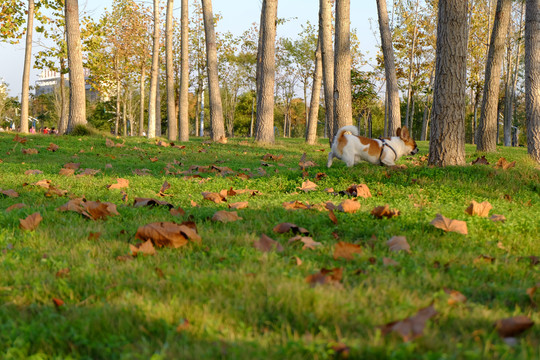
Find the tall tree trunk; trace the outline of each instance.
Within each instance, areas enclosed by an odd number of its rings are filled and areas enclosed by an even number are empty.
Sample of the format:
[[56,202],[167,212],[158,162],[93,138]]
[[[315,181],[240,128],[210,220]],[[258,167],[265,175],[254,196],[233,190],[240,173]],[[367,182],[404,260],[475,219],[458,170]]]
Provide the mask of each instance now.
[[255,106],[255,96],[253,96],[252,99],[251,113],[251,117],[250,130],[249,137],[253,137],[254,128],[254,124]]
[[161,130],[162,126],[161,101],[161,91],[160,84],[161,78],[160,69],[158,66],[158,74],[156,86],[156,112],[155,131],[155,135],[156,137],[160,137],[162,136],[162,132]]
[[528,153],[536,162],[540,163],[540,0],[526,0],[525,37],[525,98],[527,125],[527,137]]
[[116,103],[115,130],[114,135],[118,137],[119,133],[120,113],[121,91],[120,80],[121,79],[117,78],[116,85]]
[[21,98],[21,109],[20,128],[20,132],[24,133],[28,133],[29,129],[29,90],[30,70],[32,54],[33,18],[34,20],[34,0],[29,0],[28,2],[27,27],[26,34],[25,57],[23,71]]
[[465,165],[465,126],[464,122],[465,116],[467,54],[468,29],[467,18],[468,0],[439,0],[436,58],[436,66],[433,101],[433,111],[430,137],[429,164],[438,166]]
[[152,63],[151,70],[151,74],[149,98],[148,115],[148,132],[147,137],[150,139],[156,137],[156,102],[158,87],[159,55],[159,49],[160,45],[159,42],[160,30],[159,7],[159,0],[153,0],[153,20],[154,24],[153,37]]
[[388,112],[388,131],[387,136],[392,136],[396,134],[397,130],[401,125],[400,102],[398,85],[395,65],[395,61],[393,48],[386,3],[386,0],[377,0],[379,24],[384,61],[385,73],[387,90]]
[[60,61],[60,91],[61,105],[59,122],[58,126],[59,130],[59,134],[63,134],[67,131],[68,119],[66,109],[67,101],[66,103],[65,74],[65,60],[62,56],[59,61]]
[[429,94],[432,93],[434,76],[434,69],[432,69],[430,73],[429,90],[430,88],[430,90],[426,96],[425,103],[423,118],[422,127],[422,131],[420,139],[421,141],[425,141],[427,138],[429,122],[429,115],[428,117],[430,107],[431,97]]
[[512,0],[498,0],[492,32],[487,61],[486,65],[485,80],[481,109],[481,113],[478,126],[477,150],[491,152],[496,151],[498,120],[498,106],[500,79],[500,74],[504,53],[504,47],[506,32],[510,18]]
[[[263,1],[259,25],[259,32],[257,52],[256,63],[256,102],[257,106],[262,102],[260,96],[262,95],[261,86],[262,61],[264,31],[264,27],[263,25],[265,17],[265,11],[264,0]],[[258,122],[260,118],[257,115],[255,125],[255,134],[258,132],[259,124]],[[257,107],[257,112],[260,110]]]
[[[413,63],[415,49],[417,36],[417,20],[418,14],[419,0],[416,0],[415,12],[414,17],[414,23],[412,45],[410,51],[409,61],[408,82],[407,108],[406,109],[405,125],[410,128],[412,128],[412,124],[409,123],[410,110],[410,106],[412,98],[411,92],[412,92]],[[412,120],[412,115],[411,118]]]
[[144,128],[145,99],[145,82],[146,68],[143,63],[141,68],[140,81],[139,85],[140,97],[139,122],[138,136],[144,136]]
[[166,62],[167,110],[168,132],[168,137],[169,141],[176,141],[178,136],[178,123],[176,115],[175,92],[174,63],[173,65],[173,12],[174,0],[167,0],[166,25]]
[[199,135],[201,137],[205,136],[204,135],[204,120],[205,114],[204,107],[205,109],[204,100],[204,88],[201,88],[201,98],[200,105],[201,103],[200,113],[199,126],[200,124]]
[[82,53],[79,22],[79,15],[78,0],[65,0],[65,20],[67,45],[69,76],[70,96],[68,126],[67,133],[71,132],[77,125],[87,125],[86,114],[86,97],[84,72],[82,58]]
[[334,106],[333,102],[334,84],[334,56],[332,40],[332,17],[331,13],[332,5],[332,0],[320,0],[319,19],[319,33],[322,56],[323,77],[324,87],[324,95],[326,119],[326,131],[331,146],[334,136]]
[[317,46],[315,54],[315,67],[312,91],[311,94],[310,106],[309,111],[308,126],[306,138],[306,142],[313,145],[317,143],[317,128],[319,105],[319,101],[321,89],[322,77],[322,70],[321,47],[320,34],[321,32],[319,28],[319,39],[317,42]]
[[211,134],[210,135],[213,142],[225,137],[225,130],[224,125],[223,110],[219,85],[217,58],[216,38],[214,26],[214,21],[211,0],[201,0],[202,2],[206,44],[208,82],[209,96]]
[[261,24],[261,32],[263,36],[261,45],[259,83],[257,101],[257,127],[255,140],[260,143],[274,143],[274,96],[275,72],[275,46],[276,30],[277,10],[278,0],[263,0],[262,13],[263,11],[263,18]]
[[124,94],[124,98],[122,102],[122,127],[123,131],[122,135],[125,137],[129,136],[128,135],[127,130],[127,94]]
[[179,103],[179,123],[180,141],[189,141],[189,99],[188,95],[189,85],[189,62],[188,41],[189,31],[188,27],[189,17],[189,13],[188,0],[181,0],[181,69]]
[[350,0],[336,0],[335,48],[334,65],[334,133],[343,126],[352,125],[352,110],[351,106],[352,102],[351,91],[351,66],[350,43]]

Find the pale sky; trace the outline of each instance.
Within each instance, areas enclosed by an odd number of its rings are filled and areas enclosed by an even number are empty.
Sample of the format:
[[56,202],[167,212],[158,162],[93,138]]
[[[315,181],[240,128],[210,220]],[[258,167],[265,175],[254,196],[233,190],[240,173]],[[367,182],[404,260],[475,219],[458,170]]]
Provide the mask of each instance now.
[[[230,31],[235,35],[239,35],[250,27],[252,23],[260,20],[261,0],[212,0],[214,13],[221,13],[222,17],[217,26],[217,31],[222,32]],[[356,28],[361,44],[361,49],[368,60],[376,55],[378,39],[374,36],[378,36],[378,29],[376,0],[351,0],[351,28]],[[278,37],[295,37],[301,30],[301,25],[309,21],[313,24],[318,24],[318,0],[279,0],[278,5],[278,17],[290,19],[286,24],[278,26],[277,33]],[[18,45],[0,44],[0,77],[8,83],[11,96],[20,96],[24,56],[24,38]],[[84,10],[95,18],[99,18],[103,12],[104,8],[110,9],[113,0],[79,0],[80,10]],[[34,85],[40,70],[32,69],[30,83]],[[180,18],[180,1],[176,0],[175,5],[175,16]],[[34,44],[33,49],[33,55],[39,51],[38,45]],[[151,1],[143,1],[149,5]],[[161,0],[162,5],[166,2]]]

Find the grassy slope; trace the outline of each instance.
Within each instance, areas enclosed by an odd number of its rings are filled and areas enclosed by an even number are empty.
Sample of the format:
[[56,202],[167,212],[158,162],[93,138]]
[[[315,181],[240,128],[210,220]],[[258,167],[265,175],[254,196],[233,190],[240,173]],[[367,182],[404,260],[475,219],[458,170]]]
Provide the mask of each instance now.
[[[176,358],[229,358],[322,359],[332,357],[331,343],[338,341],[350,346],[350,358],[441,359],[534,359],[540,357],[540,329],[538,325],[519,337],[518,346],[508,347],[492,328],[498,318],[527,314],[538,324],[540,320],[525,291],[540,280],[538,268],[522,257],[540,254],[540,200],[539,169],[528,159],[523,148],[500,148],[498,154],[486,154],[492,165],[501,156],[517,161],[516,167],[505,171],[481,165],[441,169],[412,165],[412,160],[401,159],[409,168],[397,171],[362,163],[349,170],[340,160],[326,170],[327,144],[309,148],[299,140],[280,139],[275,147],[263,148],[235,138],[226,145],[206,145],[196,138],[182,149],[158,147],[144,138],[128,139],[124,148],[106,148],[104,138],[28,136],[26,147],[38,148],[38,155],[22,155],[21,145],[12,141],[13,134],[0,134],[0,188],[18,190],[20,198],[0,197],[0,359],[21,359],[38,354],[38,359],[93,358],[121,359]],[[129,179],[129,205],[135,197],[155,197],[165,179],[172,185],[166,200],[183,208],[196,223],[204,242],[179,249],[161,249],[156,256],[121,262],[115,258],[128,253],[128,243],[137,243],[133,236],[139,226],[156,221],[180,221],[163,208],[135,208],[123,204],[121,191],[105,188],[118,177]],[[47,178],[56,186],[76,196],[117,203],[120,216],[94,222],[74,213],[55,212],[68,198],[45,197],[43,188],[22,185]],[[356,214],[337,213],[338,226],[330,222],[327,213],[307,210],[287,211],[281,206],[284,201],[340,202],[346,198],[321,191],[331,186],[337,191],[362,182],[368,185],[374,197],[360,200],[362,207]],[[175,168],[186,171],[191,165],[225,165],[238,172],[257,171],[265,153],[285,155],[275,166],[265,168],[267,176],[258,175],[248,180],[202,173],[211,180],[200,182],[164,174],[164,167],[175,159],[183,164]],[[405,344],[398,336],[382,336],[376,326],[410,316],[433,301],[440,315],[428,322],[423,337]],[[249,208],[239,211],[242,221],[226,224],[211,222],[212,213],[228,207],[201,199],[202,191],[218,191],[232,187],[260,190],[261,196],[238,195],[229,202],[249,201]],[[310,230],[314,239],[324,245],[317,250],[302,250],[300,245],[287,245],[288,235],[272,234],[272,228],[280,222],[291,222]],[[309,287],[304,278],[324,268],[344,267],[343,289],[330,286]],[[308,169],[311,181],[318,171],[329,175],[318,182],[319,191],[297,193],[303,181],[298,163],[303,152],[320,166]],[[469,236],[443,232],[428,224],[438,213],[468,222]],[[331,258],[336,241],[331,232],[338,232],[340,240],[362,244],[363,254],[348,262]],[[494,213],[507,216],[503,224],[463,213],[471,200],[491,202]],[[77,178],[57,175],[66,162],[81,162],[81,168],[101,169],[97,176]],[[252,247],[263,232],[284,244],[285,252],[263,254]],[[385,242],[394,235],[406,236],[413,253],[390,254]],[[20,230],[18,220],[38,210],[45,219],[33,233]],[[401,211],[398,218],[378,220],[369,215],[373,207],[386,204]],[[465,305],[448,306],[443,287],[459,290],[469,299]],[[474,263],[475,258],[482,254],[497,258],[493,263]],[[399,261],[400,267],[383,267],[383,256]],[[151,176],[133,176],[132,169],[151,169]],[[23,201],[28,207],[5,213],[7,207]],[[45,151],[51,140],[61,147],[56,153]],[[469,163],[478,156],[472,147],[466,147]],[[70,268],[68,277],[56,278],[57,270]],[[417,160],[427,152],[428,143],[421,143]],[[191,324],[183,331],[175,331],[184,318]],[[65,305],[56,310],[52,298],[64,299]],[[42,175],[23,175],[27,169],[40,169]],[[88,233],[101,232],[99,240],[87,240]],[[295,255],[304,262],[297,267]],[[192,208],[191,199],[201,206]],[[162,269],[163,279],[154,268]]]

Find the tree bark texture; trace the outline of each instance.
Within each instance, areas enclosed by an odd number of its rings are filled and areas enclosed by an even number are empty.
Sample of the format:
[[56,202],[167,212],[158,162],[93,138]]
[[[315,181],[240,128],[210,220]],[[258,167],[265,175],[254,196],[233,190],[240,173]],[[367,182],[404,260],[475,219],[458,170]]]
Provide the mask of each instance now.
[[527,143],[529,155],[538,163],[540,163],[540,0],[526,0],[525,33],[525,98],[527,125]]
[[351,63],[350,40],[350,0],[336,0],[335,46],[334,63],[334,134],[341,127],[353,124],[352,116],[351,75]]
[[67,45],[69,76],[70,96],[68,125],[68,134],[77,126],[87,124],[86,115],[86,98],[84,72],[82,58],[82,51],[80,34],[78,0],[65,0],[65,18]]
[[334,106],[333,102],[334,84],[334,55],[332,39],[332,13],[331,15],[332,0],[320,0],[319,21],[320,35],[320,41],[322,56],[323,79],[324,87],[324,95],[326,118],[326,131],[328,135],[330,144],[331,146],[334,135]]
[[189,100],[188,96],[189,84],[189,59],[188,44],[189,28],[188,30],[189,15],[188,0],[181,0],[181,72],[180,79],[179,102],[179,141],[189,141]]
[[217,58],[216,37],[215,33],[212,6],[212,0],[202,0],[203,15],[205,31],[207,58],[208,87],[209,91],[210,124],[211,132],[210,136],[213,142],[225,137],[225,132],[223,110],[219,84]]
[[67,130],[68,118],[66,108],[67,103],[66,100],[65,77],[65,60],[62,56],[60,59],[60,91],[61,105],[58,129],[59,134],[65,134]]
[[317,127],[318,119],[319,101],[321,89],[322,77],[322,62],[321,53],[320,30],[319,33],[319,37],[315,54],[315,66],[313,83],[310,102],[308,122],[308,127],[306,137],[306,143],[313,145],[317,143]]
[[20,131],[22,133],[29,133],[29,92],[30,70],[32,54],[33,18],[34,20],[34,0],[29,0],[28,3],[27,26],[25,52],[25,57],[23,69],[23,73],[21,95],[21,108]]
[[145,116],[144,118],[145,108],[145,86],[146,68],[143,64],[141,68],[140,81],[139,85],[140,87],[140,97],[139,120],[139,124],[138,135],[140,136],[144,136],[144,122]]
[[148,118],[148,131],[147,138],[155,138],[156,134],[156,102],[158,87],[159,47],[160,22],[159,15],[159,0],[153,0],[153,14],[154,20],[153,41],[152,60],[151,73],[149,97]]
[[381,34],[381,43],[383,52],[386,82],[388,107],[388,123],[387,127],[388,131],[387,136],[394,136],[401,125],[401,118],[399,92],[395,64],[395,60],[389,23],[386,0],[377,0],[378,13],[380,34]]
[[477,150],[491,152],[496,151],[498,119],[498,105],[500,82],[500,73],[504,55],[505,45],[505,41],[511,10],[512,0],[498,0],[488,53],[485,75],[485,80],[480,118],[477,129],[478,133],[477,142]]
[[276,30],[277,10],[278,0],[263,0],[263,4],[262,8],[263,14],[263,20],[261,23],[261,32],[263,36],[261,47],[260,62],[259,84],[257,100],[257,127],[255,140],[259,143],[274,143],[274,95],[275,73],[275,46]]
[[468,31],[467,16],[468,0],[439,0],[437,35],[436,65],[430,138],[429,164],[438,166],[465,165],[465,124],[466,72]]
[[157,137],[161,137],[162,133],[161,128],[162,128],[161,105],[161,90],[160,86],[161,78],[160,69],[158,66],[158,73],[156,87],[156,111],[155,132],[155,136]]
[[174,0],[167,0],[166,21],[166,75],[167,97],[167,111],[168,133],[168,141],[176,141],[178,135],[178,122],[176,114],[175,93],[175,83],[173,57],[173,12]]
[[[408,128],[412,130],[413,126],[412,125],[412,120],[414,116],[414,110],[411,115],[410,106],[412,98],[412,90],[413,68],[413,63],[416,43],[417,37],[417,26],[418,14],[419,0],[416,0],[415,10],[414,17],[414,23],[412,45],[410,51],[409,61],[408,78],[407,103],[406,111],[405,124]],[[408,119],[410,115],[410,120]]]

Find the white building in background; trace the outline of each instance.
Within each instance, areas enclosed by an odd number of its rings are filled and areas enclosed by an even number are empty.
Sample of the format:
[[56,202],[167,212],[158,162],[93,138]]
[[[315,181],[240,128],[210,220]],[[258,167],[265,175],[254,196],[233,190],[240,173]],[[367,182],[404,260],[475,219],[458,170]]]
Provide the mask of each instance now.
[[[54,71],[48,70],[42,70],[35,83],[35,95],[38,96],[44,94],[53,93],[60,83],[60,73]],[[93,101],[97,100],[98,94],[92,87],[88,80],[90,76],[90,72],[88,69],[84,69],[85,85],[86,95],[88,100]],[[64,77],[65,86],[69,89],[69,74],[65,74]]]

